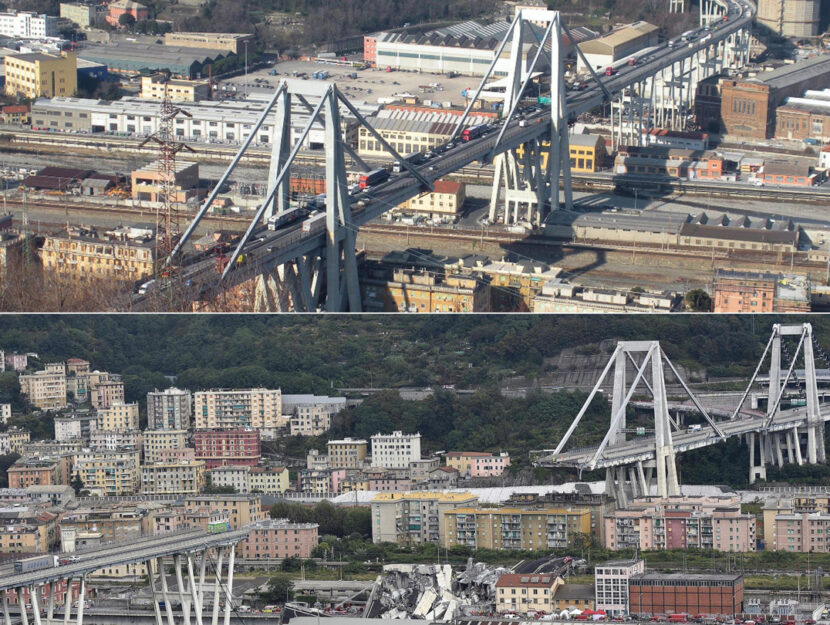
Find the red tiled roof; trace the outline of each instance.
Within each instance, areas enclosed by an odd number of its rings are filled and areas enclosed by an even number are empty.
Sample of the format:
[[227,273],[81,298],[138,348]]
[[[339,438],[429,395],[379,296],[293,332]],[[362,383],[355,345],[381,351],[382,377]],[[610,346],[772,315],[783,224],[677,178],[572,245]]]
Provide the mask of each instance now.
[[459,457],[489,457],[494,454],[487,452],[471,452],[453,451],[446,453],[446,457],[450,457],[454,458]]
[[439,193],[455,194],[458,193],[461,187],[461,183],[456,181],[444,180],[436,180],[434,183],[434,192]]
[[532,574],[502,574],[499,578],[495,587],[527,587],[548,588],[552,586],[556,579],[556,576],[548,574],[544,575]]

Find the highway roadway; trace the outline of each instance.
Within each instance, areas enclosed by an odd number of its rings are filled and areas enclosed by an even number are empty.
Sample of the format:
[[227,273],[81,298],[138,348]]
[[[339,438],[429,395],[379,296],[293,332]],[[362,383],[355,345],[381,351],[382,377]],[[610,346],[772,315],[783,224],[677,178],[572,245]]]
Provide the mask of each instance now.
[[222,533],[211,533],[201,530],[190,530],[163,535],[116,543],[109,546],[89,551],[58,555],[78,557],[78,561],[55,567],[51,567],[25,573],[4,572],[0,577],[0,591],[42,584],[72,577],[79,577],[109,566],[141,562],[154,558],[168,556],[193,550],[200,550],[210,546],[220,546],[237,542],[248,536],[248,530],[233,530]]
[[[654,460],[655,438],[651,436],[633,438],[622,444],[606,447],[602,455],[598,458],[595,468],[599,469],[623,465],[638,461]],[[719,443],[721,439],[708,424],[703,424],[699,432],[677,431],[672,433],[672,442],[675,452],[679,453]],[[542,452],[536,462],[545,466],[557,466],[586,468],[592,459],[597,447],[568,450],[555,456],[551,449],[549,454]],[[738,436],[762,430],[764,416],[717,422],[726,437]],[[798,408],[793,410],[781,411],[769,428],[771,432],[788,430],[796,426],[806,426],[806,408]],[[822,415],[824,421],[830,420],[830,411]]]
[[[574,118],[607,102],[606,92],[616,94],[706,47],[713,45],[750,24],[755,8],[749,0],[722,0],[727,7],[727,20],[712,25],[711,30],[698,29],[695,41],[672,47],[667,42],[657,47],[635,65],[622,67],[615,76],[599,76],[600,85],[592,80],[584,90],[570,89],[566,97],[569,118]],[[485,136],[466,142],[459,141],[434,148],[435,157],[416,168],[420,175],[432,182],[476,161],[487,161],[494,155],[550,133],[551,111],[537,105],[524,110],[524,120],[513,119],[505,131],[499,146],[495,146],[500,125],[494,124]],[[317,221],[308,232],[303,232],[301,223],[290,224],[275,231],[269,231],[263,226],[255,232],[242,251],[244,262],[235,265],[221,286],[232,287],[294,259],[325,248],[326,231],[324,222]],[[169,295],[188,301],[210,298],[219,292],[216,262],[212,259],[201,259],[191,264],[182,266],[172,278],[153,283],[132,297],[131,306],[133,310],[151,309]],[[352,195],[352,222],[348,227],[356,229],[405,201],[425,191],[421,182],[409,170],[391,176],[387,181]]]

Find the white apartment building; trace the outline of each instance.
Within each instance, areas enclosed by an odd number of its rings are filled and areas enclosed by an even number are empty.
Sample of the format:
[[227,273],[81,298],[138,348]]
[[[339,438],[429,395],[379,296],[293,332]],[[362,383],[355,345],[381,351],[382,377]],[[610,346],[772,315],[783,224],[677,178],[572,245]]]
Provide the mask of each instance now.
[[159,461],[160,452],[164,450],[179,449],[184,449],[187,445],[187,430],[172,430],[166,429],[154,430],[146,429],[143,434],[143,449],[145,462],[150,463]]
[[633,575],[643,573],[645,569],[644,560],[622,560],[608,562],[595,566],[595,610],[603,610],[610,616],[629,615],[629,607],[628,580]]
[[89,440],[90,448],[94,450],[105,450],[114,451],[120,449],[141,449],[142,443],[142,439],[141,432],[137,430],[105,430],[101,429],[90,433]]
[[141,494],[199,494],[205,486],[205,462],[201,460],[183,460],[174,462],[146,464],[141,466],[140,473]]
[[194,407],[195,429],[253,428],[273,433],[282,421],[281,389],[272,390],[261,388],[255,389],[238,389],[234,390],[218,389],[194,393]]
[[214,468],[210,470],[210,474],[211,484],[217,486],[230,486],[234,488],[237,493],[248,493],[250,490],[250,475],[251,467],[246,465],[228,465]]
[[283,416],[289,416],[289,427],[291,435],[309,436],[318,436],[329,430],[331,426],[331,418],[339,412],[345,409],[346,401],[345,397],[332,397],[309,395],[282,395]]
[[121,402],[116,402],[108,407],[104,408],[98,410],[98,417],[97,430],[120,431],[138,430],[139,426],[139,408],[137,403],[133,403],[129,404]]
[[80,419],[70,418],[54,418],[55,441],[63,441],[81,438],[81,423]]
[[34,406],[44,410],[63,408],[67,405],[67,392],[65,372],[62,363],[60,367],[48,365],[46,370],[30,374],[21,374],[19,378],[21,394],[27,395],[27,400]]
[[147,407],[148,429],[155,430],[185,430],[191,427],[192,415],[192,396],[189,390],[172,387],[161,391],[156,390],[147,393]]
[[28,12],[0,12],[0,35],[17,39],[36,39],[58,36],[58,18],[50,16]]
[[57,417],[54,419],[55,433],[55,441],[61,441],[84,439],[88,439],[91,433],[97,429],[98,420],[98,416],[96,412],[78,412],[78,413],[62,417]]
[[400,431],[395,431],[391,434],[376,434],[371,437],[371,447],[372,467],[395,468],[407,469],[410,463],[421,459],[420,434],[404,434]]
[[11,403],[0,403],[0,423],[6,424],[11,415]]

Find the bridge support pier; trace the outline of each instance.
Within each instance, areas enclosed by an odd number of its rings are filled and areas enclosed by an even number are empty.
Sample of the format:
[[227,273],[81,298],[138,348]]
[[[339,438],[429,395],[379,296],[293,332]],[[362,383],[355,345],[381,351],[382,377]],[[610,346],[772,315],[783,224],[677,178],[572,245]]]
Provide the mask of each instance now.
[[[506,37],[512,37],[510,61],[503,110],[507,121],[513,118],[534,69],[546,44],[550,44],[551,96],[551,131],[548,137],[523,144],[520,157],[514,149],[502,150],[497,140],[492,152],[495,170],[490,205],[489,218],[492,223],[500,220],[506,225],[525,224],[538,227],[542,225],[549,211],[556,210],[560,207],[560,177],[563,185],[565,209],[572,210],[573,204],[564,67],[561,49],[563,30],[558,12],[538,9],[524,9],[517,14]],[[526,43],[523,39],[526,23],[547,23],[547,28],[541,41],[533,40],[532,44],[538,47],[533,63],[526,67],[523,51]],[[544,164],[543,143],[547,143],[547,164]],[[503,193],[504,199],[503,211],[499,204]]]

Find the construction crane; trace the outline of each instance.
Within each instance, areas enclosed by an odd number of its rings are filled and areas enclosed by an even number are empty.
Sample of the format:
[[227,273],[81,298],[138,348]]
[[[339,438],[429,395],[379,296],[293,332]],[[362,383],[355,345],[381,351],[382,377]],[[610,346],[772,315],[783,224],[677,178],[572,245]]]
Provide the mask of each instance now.
[[180,115],[191,117],[188,112],[174,106],[170,98],[167,82],[165,80],[159,126],[158,130],[140,144],[141,148],[152,140],[159,144],[158,175],[158,188],[156,208],[155,264],[157,272],[163,262],[171,253],[181,234],[178,201],[176,197],[176,154],[184,149],[191,152],[195,151],[184,143],[175,140],[174,121]]

